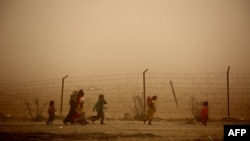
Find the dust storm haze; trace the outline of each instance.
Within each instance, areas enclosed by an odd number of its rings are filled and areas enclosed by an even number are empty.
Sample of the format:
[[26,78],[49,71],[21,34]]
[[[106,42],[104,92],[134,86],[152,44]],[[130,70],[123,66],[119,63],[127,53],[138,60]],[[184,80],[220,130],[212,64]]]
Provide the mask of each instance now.
[[185,0],[181,1],[165,0],[98,0],[94,1],[90,0],[72,0],[68,1],[60,0],[24,0],[20,1],[14,0],[0,0],[0,72],[1,82],[20,81],[28,81],[46,79],[61,78],[66,75],[75,76],[81,76],[97,74],[102,74],[141,73],[148,67],[150,72],[171,73],[196,73],[225,72],[230,64],[232,72],[250,73],[249,59],[250,61],[250,0]]

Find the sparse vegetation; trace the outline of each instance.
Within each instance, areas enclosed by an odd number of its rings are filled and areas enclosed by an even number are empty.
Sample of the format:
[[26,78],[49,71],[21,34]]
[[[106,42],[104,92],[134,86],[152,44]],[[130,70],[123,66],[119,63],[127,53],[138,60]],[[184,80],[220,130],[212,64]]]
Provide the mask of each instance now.
[[[45,118],[42,114],[42,113],[44,109],[47,105],[49,103],[45,102],[45,103],[40,105],[40,103],[39,99],[35,98],[34,100],[34,104],[35,105],[31,104],[33,103],[26,100],[25,101],[25,106],[30,116],[33,121],[41,121],[45,119]],[[33,116],[33,114],[35,111],[35,116]],[[35,108],[34,110],[33,106],[35,107]]]
[[191,97],[191,109],[194,119],[196,119],[196,121],[200,121],[199,112],[200,114],[200,103],[193,97]]
[[134,103],[134,107],[132,109],[134,113],[134,119],[137,120],[142,120],[143,119],[145,115],[144,114],[144,108],[143,104],[144,102],[142,97],[138,95],[137,95],[133,97]]
[[32,115],[31,105],[29,101],[25,100],[25,106],[28,111],[29,114],[32,119],[33,119],[33,113]]

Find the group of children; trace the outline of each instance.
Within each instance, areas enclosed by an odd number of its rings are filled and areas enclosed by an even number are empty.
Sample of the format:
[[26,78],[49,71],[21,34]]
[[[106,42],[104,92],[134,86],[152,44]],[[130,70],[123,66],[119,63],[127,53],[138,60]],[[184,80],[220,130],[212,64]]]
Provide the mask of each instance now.
[[[72,124],[78,123],[84,125],[85,125],[88,123],[85,115],[84,106],[84,93],[81,89],[79,92],[75,92],[71,95],[69,103],[70,103],[70,109],[68,114],[64,120],[63,119],[63,123],[66,125],[69,121]],[[93,112],[94,111],[98,112],[96,116],[92,116],[88,119],[94,123],[96,120],[101,119],[101,124],[104,124],[104,116],[105,118],[104,109],[104,104],[107,104],[106,100],[104,99],[104,95],[102,94],[100,94],[98,99],[96,103],[93,108]],[[55,103],[54,101],[50,101],[49,107],[48,110],[48,114],[49,116],[47,121],[47,125],[52,125],[55,118],[55,114],[56,110],[54,105]]]
[[75,123],[79,123],[84,125],[86,124],[86,120],[85,115],[83,104],[84,104],[84,94],[83,90],[79,90],[79,92],[75,91],[74,90],[70,97],[69,104],[70,104],[70,108],[68,114],[64,120],[63,121],[63,122],[66,126],[68,123],[74,124]]
[[[70,104],[70,110],[67,116],[63,121],[64,124],[68,124],[66,123],[69,122],[72,124],[77,123],[84,125],[88,123],[86,118],[85,115],[84,108],[83,103],[84,105],[84,100],[83,98],[84,94],[82,90],[80,90],[79,93],[73,94],[71,95]],[[97,112],[97,116],[92,116],[88,119],[94,123],[96,120],[101,119],[101,124],[104,124],[104,116],[105,118],[104,109],[105,109],[104,105],[107,104],[103,94],[99,95],[99,96],[97,101],[92,110]],[[150,97],[147,98],[147,112],[146,116],[143,120],[145,124],[147,120],[150,126],[156,111],[156,104],[157,96],[153,96],[152,98]],[[206,100],[203,104],[203,107],[200,113],[201,123],[205,126],[207,126],[208,116],[208,103]],[[55,114],[56,110],[54,105],[55,103],[54,101],[50,101],[48,110],[48,114],[49,116],[47,121],[47,125],[53,124],[53,121],[55,117]]]

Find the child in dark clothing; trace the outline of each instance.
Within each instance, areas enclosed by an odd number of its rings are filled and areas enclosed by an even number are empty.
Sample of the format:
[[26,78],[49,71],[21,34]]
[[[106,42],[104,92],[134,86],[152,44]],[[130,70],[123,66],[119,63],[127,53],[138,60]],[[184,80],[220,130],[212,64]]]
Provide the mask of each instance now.
[[204,126],[207,126],[208,116],[208,103],[206,100],[203,104],[203,108],[200,114],[201,121]]
[[104,98],[104,95],[100,94],[102,95],[99,95],[98,101],[96,103],[93,109],[93,111],[97,111],[97,116],[94,116],[90,117],[90,119],[92,122],[93,124],[94,122],[95,121],[101,118],[101,124],[104,124],[104,116],[105,118],[104,109],[104,104],[108,104],[107,103]]
[[55,116],[55,112],[56,110],[54,105],[54,101],[50,101],[48,110],[48,114],[49,116],[47,121],[47,125],[53,124],[53,123]]

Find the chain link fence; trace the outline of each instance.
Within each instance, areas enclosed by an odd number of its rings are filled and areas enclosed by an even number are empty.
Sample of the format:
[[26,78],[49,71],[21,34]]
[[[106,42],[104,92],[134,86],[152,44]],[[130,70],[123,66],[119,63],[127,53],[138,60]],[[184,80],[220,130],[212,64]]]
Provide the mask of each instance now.
[[[39,114],[47,118],[47,110],[49,101],[54,100],[57,111],[57,115],[65,116],[68,112],[69,108],[69,98],[72,91],[83,89],[85,93],[85,110],[87,116],[94,114],[92,111],[93,106],[98,98],[98,94],[104,94],[108,104],[107,103],[106,118],[121,119],[126,115],[130,114],[132,118],[136,113],[138,108],[142,108],[143,112],[143,106],[139,105],[135,97],[143,99],[143,77],[142,73],[133,73],[131,74],[107,75],[97,75],[81,77],[70,77],[65,78],[64,83],[63,96],[62,93],[62,79],[58,79],[39,81],[16,83],[0,83],[0,113],[15,116],[19,116],[34,117]],[[146,97],[156,95],[158,96],[156,118],[166,119],[170,120],[192,118],[199,112],[203,101],[209,101],[209,117],[212,119],[220,119],[228,115],[227,78],[227,73],[153,73],[147,72],[145,76],[145,93]],[[235,116],[245,118],[250,118],[250,74],[230,73],[229,82],[229,108],[230,116]],[[171,87],[170,81],[172,81],[172,85]],[[175,98],[173,92],[175,92]]]

